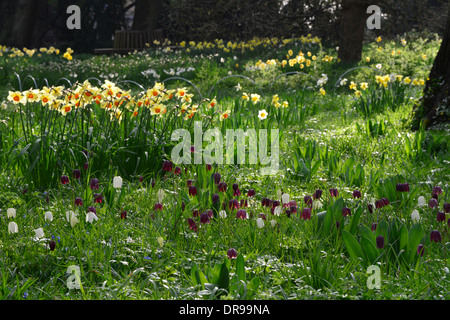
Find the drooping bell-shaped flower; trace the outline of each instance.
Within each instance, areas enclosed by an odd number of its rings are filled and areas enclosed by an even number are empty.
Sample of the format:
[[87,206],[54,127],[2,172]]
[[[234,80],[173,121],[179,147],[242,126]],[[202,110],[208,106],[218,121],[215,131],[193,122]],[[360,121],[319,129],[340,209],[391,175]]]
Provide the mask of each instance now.
[[196,196],[197,194],[197,190],[196,186],[191,185],[189,188],[189,195],[192,196]]
[[217,204],[220,200],[220,198],[219,194],[215,193],[212,195],[212,200],[213,204]]
[[8,208],[7,211],[7,217],[10,218],[15,218],[16,216],[16,209],[14,208]]
[[420,215],[418,210],[414,209],[411,214],[411,220],[415,223],[419,221],[420,221]]
[[197,231],[197,226],[195,222],[192,218],[188,218],[188,224],[190,229],[194,231]]
[[450,203],[445,203],[444,202],[443,207],[445,213],[450,213]]
[[236,218],[241,219],[245,219],[247,218],[247,214],[246,210],[241,209],[237,211]]
[[94,194],[94,202],[97,203],[101,203],[103,202],[103,198],[101,194]]
[[117,177],[116,175],[113,179],[113,187],[117,189],[123,188],[122,187],[123,182],[122,177],[118,176]]
[[338,195],[338,190],[336,188],[333,188],[329,189],[329,190],[331,197],[337,197]]
[[50,221],[54,220],[53,219],[53,216],[51,212],[49,211],[48,211],[44,213],[44,219]]
[[264,221],[261,217],[256,220],[257,224],[258,229],[259,228],[263,228],[264,226]]
[[241,194],[239,187],[237,183],[233,183],[232,187],[233,189],[233,195],[236,196],[240,196]]
[[68,184],[69,183],[69,179],[67,175],[63,175],[61,178],[61,182],[64,186],[64,184]]
[[431,198],[429,201],[428,206],[431,208],[437,208],[438,206],[438,202],[435,198]]
[[217,172],[213,174],[213,179],[215,184],[218,185],[219,185],[219,184],[221,180],[221,176],[219,172]]
[[307,207],[303,209],[301,216],[303,220],[310,220],[311,216],[311,209],[308,207]]
[[221,192],[226,192],[227,190],[227,184],[224,182],[220,182],[218,185],[218,190]]
[[440,211],[437,214],[436,218],[438,222],[442,222],[445,221],[446,216],[444,212]]
[[229,209],[231,210],[235,209],[239,209],[239,201],[236,199],[231,199],[229,202]]
[[90,211],[86,214],[86,222],[93,223],[94,220],[98,220],[98,217],[94,212]]
[[237,252],[234,248],[230,248],[227,252],[227,255],[229,259],[235,259],[237,256]]
[[99,188],[99,180],[96,178],[92,178],[90,181],[90,186],[91,190],[98,190]]
[[437,230],[433,230],[432,232],[431,230],[430,236],[430,240],[433,242],[441,242],[442,240],[441,233]]
[[81,171],[78,169],[74,169],[73,172],[73,178],[77,180],[79,180],[81,177]]
[[313,200],[311,196],[309,195],[305,195],[304,198],[304,202],[307,206],[312,207],[313,203]]
[[290,199],[290,195],[287,193],[283,193],[281,197],[282,204],[286,204],[289,203]]
[[204,212],[200,214],[200,222],[203,224],[209,224],[210,222],[210,218],[208,212]]
[[167,172],[172,171],[173,165],[174,164],[170,161],[164,161],[163,164],[162,170]]
[[380,235],[376,237],[376,245],[378,249],[380,249],[384,248],[384,244],[385,240],[383,236],[381,235]]
[[362,195],[360,190],[354,190],[352,194],[353,198],[357,199],[361,198]]
[[225,210],[221,210],[220,212],[219,210],[219,217],[224,219],[225,218],[227,217],[226,211]]
[[425,249],[423,244],[419,244],[417,248],[417,254],[422,257],[424,255]]
[[351,214],[351,209],[347,207],[345,207],[342,209],[342,213],[344,217],[352,215]]
[[8,232],[9,234],[14,233],[18,233],[18,226],[16,222],[13,221],[8,224]]
[[425,206],[426,204],[426,200],[424,196],[419,196],[418,199],[418,206]]
[[396,191],[401,192],[409,192],[410,188],[409,190],[409,184],[407,183],[398,183],[396,186]]
[[321,189],[317,189],[313,194],[313,198],[316,199],[320,199],[321,196],[323,191]]
[[75,206],[82,206],[83,204],[83,199],[79,197],[76,197],[74,202]]

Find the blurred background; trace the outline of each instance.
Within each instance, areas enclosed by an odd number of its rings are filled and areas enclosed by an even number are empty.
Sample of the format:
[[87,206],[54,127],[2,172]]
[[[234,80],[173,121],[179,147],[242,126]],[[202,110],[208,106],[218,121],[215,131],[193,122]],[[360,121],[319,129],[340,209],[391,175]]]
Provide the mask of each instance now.
[[[20,48],[35,48],[53,46],[61,48],[70,47],[77,52],[92,53],[97,48],[109,48],[113,46],[114,38],[117,30],[145,30],[160,38],[169,39],[174,43],[182,41],[211,41],[215,39],[234,40],[247,40],[257,37],[272,37],[287,38],[310,34],[322,38],[322,45],[336,45],[349,31],[342,27],[342,21],[351,20],[366,19],[365,10],[369,5],[379,5],[382,13],[381,29],[374,32],[386,38],[394,37],[409,31],[415,31],[426,34],[436,33],[442,36],[446,23],[448,0],[390,0],[378,1],[356,0],[258,0],[251,1],[237,0],[81,0],[77,1],[63,0],[0,0],[0,44]],[[70,14],[66,13],[67,7],[74,4],[81,8],[81,29],[69,30],[65,24]],[[372,39],[374,34],[372,29],[371,34]]]

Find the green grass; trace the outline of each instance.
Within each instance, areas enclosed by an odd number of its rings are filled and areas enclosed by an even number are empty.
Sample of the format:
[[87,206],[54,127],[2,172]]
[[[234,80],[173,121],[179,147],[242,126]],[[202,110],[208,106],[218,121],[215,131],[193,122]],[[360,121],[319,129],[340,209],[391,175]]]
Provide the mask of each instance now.
[[[449,299],[449,253],[448,213],[443,222],[436,221],[436,215],[449,201],[449,129],[413,132],[409,129],[413,107],[421,93],[423,86],[413,85],[395,89],[395,82],[385,89],[379,87],[372,73],[362,68],[346,75],[348,82],[344,88],[333,84],[347,69],[336,61],[335,50],[314,48],[319,61],[328,53],[335,57],[331,63],[321,62],[308,72],[317,79],[324,73],[328,75],[324,97],[319,92],[315,82],[305,82],[301,75],[281,76],[285,72],[301,69],[268,66],[263,70],[249,71],[243,68],[271,58],[283,59],[289,47],[277,49],[214,54],[214,50],[168,53],[152,50],[123,57],[84,57],[68,62],[46,57],[46,64],[38,64],[35,59],[14,60],[15,65],[0,59],[0,64],[11,69],[3,80],[2,93],[17,85],[11,71],[28,71],[41,81],[44,77],[54,84],[62,75],[59,69],[68,74],[76,69],[80,79],[112,73],[151,87],[155,79],[144,79],[140,71],[147,70],[150,61],[157,72],[182,65],[196,67],[186,78],[200,88],[203,98],[217,98],[220,111],[231,110],[231,116],[223,121],[213,120],[210,125],[224,131],[228,128],[279,128],[282,134],[280,140],[280,172],[274,176],[260,176],[261,165],[214,165],[209,172],[205,165],[181,165],[181,174],[161,171],[161,162],[170,150],[154,153],[161,160],[144,166],[126,178],[121,189],[113,189],[112,180],[115,175],[126,176],[120,163],[131,146],[125,143],[128,133],[123,124],[112,131],[99,122],[94,124],[94,132],[107,135],[106,144],[94,150],[94,161],[104,161],[82,172],[80,181],[73,179],[71,170],[82,166],[81,149],[61,156],[66,166],[55,171],[48,156],[47,171],[38,171],[41,181],[25,173],[29,164],[10,159],[8,151],[16,141],[19,153],[26,146],[15,140],[27,133],[30,140],[39,138],[39,119],[31,118],[32,104],[24,116],[28,127],[20,128],[18,119],[13,130],[9,128],[14,114],[10,106],[0,111],[2,142],[0,156],[10,160],[0,176],[0,299],[320,299]],[[379,52],[377,43],[366,45],[364,56],[370,56],[373,67],[378,63],[389,66],[388,72],[412,77],[430,63],[415,53],[424,52],[430,60],[437,51],[438,41],[411,41],[406,48],[396,41],[383,44],[385,51]],[[349,82],[369,82],[381,109],[368,113],[362,112],[360,101],[348,87]],[[281,201],[280,192],[287,193],[296,204],[297,214],[284,211],[278,216],[262,205],[263,198]],[[312,196],[317,189],[322,189],[321,208],[313,207],[311,220],[302,219],[306,196]],[[381,271],[381,289],[368,289],[367,266],[377,264]],[[88,139],[78,118],[74,118],[74,137],[66,144],[76,150],[79,142]],[[69,289],[67,285],[71,264],[80,267],[81,288]],[[246,220],[236,218],[237,210],[227,207],[232,198],[248,202]],[[419,196],[425,197],[427,204],[436,185],[443,190],[438,196],[438,208],[417,205]],[[242,93],[257,93],[259,88],[265,93],[257,104],[242,101]],[[233,77],[223,80],[210,97],[205,93],[230,72],[253,79],[257,86],[246,78]],[[210,176],[217,171],[229,187],[221,193]],[[383,198],[389,199],[389,205],[369,213],[368,204]],[[194,212],[202,213],[211,209],[214,215],[209,224],[202,224]],[[277,109],[271,103],[273,93],[289,103],[289,107]],[[92,223],[86,222],[86,213],[90,205],[96,207],[98,219]],[[373,238],[380,234],[385,236],[385,249],[377,249]],[[72,227],[65,215],[70,210],[77,213],[79,221]],[[431,230],[439,230],[442,236],[441,243],[430,242]],[[187,183],[191,179],[199,192],[197,196],[189,196]],[[410,192],[396,192],[396,183],[409,183]],[[89,183],[93,176],[100,180],[99,190],[90,190]],[[8,223],[17,222],[19,233],[8,234]],[[261,108],[269,112],[269,118],[260,121],[256,115]],[[389,52],[394,47],[403,50],[398,62]],[[415,251],[417,243],[425,245],[425,254],[420,258]],[[34,240],[36,228],[44,228],[44,239]],[[411,212],[416,209],[420,212],[421,222],[412,221]],[[231,247],[237,250],[237,259],[229,259],[226,254]],[[256,221],[260,214],[265,215],[264,228],[258,228]],[[7,218],[7,208],[16,208],[16,218]],[[55,135],[43,148],[62,142]],[[63,174],[69,175],[70,183],[62,185],[59,178]],[[103,203],[93,202],[95,192],[103,195]],[[241,195],[233,196],[233,183],[238,183]],[[188,218],[196,221],[197,231],[189,229]],[[338,198],[330,197],[329,188],[338,188]],[[44,220],[46,211],[53,212],[53,221]],[[220,218],[221,204],[226,206],[226,218]],[[351,216],[342,216],[342,207],[350,208]],[[213,193],[219,194],[220,204],[212,203]],[[73,205],[76,197],[83,198],[83,206]],[[357,188],[363,196],[356,200],[352,195]],[[44,183],[48,175],[54,173],[54,182]],[[145,149],[150,147],[137,139],[134,143]],[[53,240],[57,244],[55,250],[50,250],[48,243]],[[172,86],[187,86],[186,81],[180,80]],[[234,87],[238,82],[244,87],[238,93]],[[394,102],[392,92],[404,98]],[[254,197],[246,196],[249,189],[255,189]],[[155,210],[155,203],[162,203],[163,210]],[[377,232],[370,231],[373,223],[378,223]],[[164,197],[159,200],[158,190],[164,190]],[[405,239],[410,239],[412,248],[405,245]],[[115,141],[119,141],[121,149],[115,149]],[[199,58],[202,53],[212,59]],[[22,154],[31,156],[27,148]],[[126,211],[126,220],[120,217]]]

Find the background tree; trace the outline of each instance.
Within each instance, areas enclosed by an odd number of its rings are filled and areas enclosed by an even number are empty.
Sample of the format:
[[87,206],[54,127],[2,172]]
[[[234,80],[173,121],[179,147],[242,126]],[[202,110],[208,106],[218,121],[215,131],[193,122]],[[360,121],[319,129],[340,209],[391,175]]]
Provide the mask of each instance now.
[[364,33],[366,26],[366,22],[367,16],[366,11],[368,6],[370,5],[368,0],[343,0],[342,5],[340,22],[339,23],[339,49],[338,56],[343,63],[355,63],[360,61],[362,52],[364,37]]
[[163,0],[135,0],[135,6],[134,15],[132,27],[133,30],[146,30],[150,32],[154,31],[157,27],[162,5]]
[[448,6],[447,23],[440,48],[434,62],[424,89],[424,93],[422,103],[416,106],[414,115],[413,128],[417,129],[422,121],[425,127],[426,128],[439,123],[448,122],[450,118],[450,0],[448,0]]

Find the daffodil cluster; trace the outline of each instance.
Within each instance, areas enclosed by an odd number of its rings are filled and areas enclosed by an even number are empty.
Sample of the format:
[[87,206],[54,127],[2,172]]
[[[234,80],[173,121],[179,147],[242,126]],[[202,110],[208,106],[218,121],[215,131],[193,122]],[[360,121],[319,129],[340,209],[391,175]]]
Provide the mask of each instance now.
[[[43,47],[36,49],[29,49],[25,47],[22,50],[14,47],[10,48],[10,47],[0,45],[0,56],[6,56],[10,58],[18,57],[22,57],[26,55],[29,57],[33,57],[36,53],[39,57],[44,54],[47,55],[59,55],[61,50],[51,46],[49,48]],[[68,60],[72,60],[72,53],[74,52],[71,48],[67,48],[65,53],[63,53],[62,57]]]
[[[212,42],[204,41],[194,42],[196,41],[182,41],[176,44],[177,46],[182,48],[189,52],[192,50],[215,49],[222,50],[227,53],[238,50],[242,52],[251,51],[259,47],[282,47],[297,42],[304,44],[318,44],[322,41],[317,37],[313,37],[310,33],[306,36],[303,36],[285,39],[280,39],[275,37],[269,38],[260,38],[256,37],[248,41],[225,41],[222,39],[216,39]],[[168,39],[161,41],[156,40],[152,43],[163,47],[170,46],[172,43]]]
[[[136,95],[132,95],[130,90],[126,91],[113,82],[107,80],[99,87],[93,85],[87,80],[82,83],[75,84],[74,87],[67,89],[62,86],[43,87],[42,89],[31,89],[24,91],[9,91],[7,99],[14,105],[24,105],[28,103],[39,103],[47,107],[52,110],[57,110],[63,117],[79,108],[92,108],[92,106],[97,106],[102,109],[110,111],[111,120],[115,119],[121,122],[124,112],[129,112],[132,117],[137,117],[143,108],[148,109],[153,116],[163,117],[166,113],[169,107],[168,101],[174,101],[174,107],[178,112],[178,116],[182,116],[185,120],[192,118],[199,109],[199,105],[193,103],[193,96],[186,88],[166,89],[163,83],[157,83],[152,87]],[[207,102],[207,108],[212,109],[217,105],[217,101],[214,97],[213,99],[205,99]],[[221,118],[226,119],[230,113],[229,111],[222,114]]]

